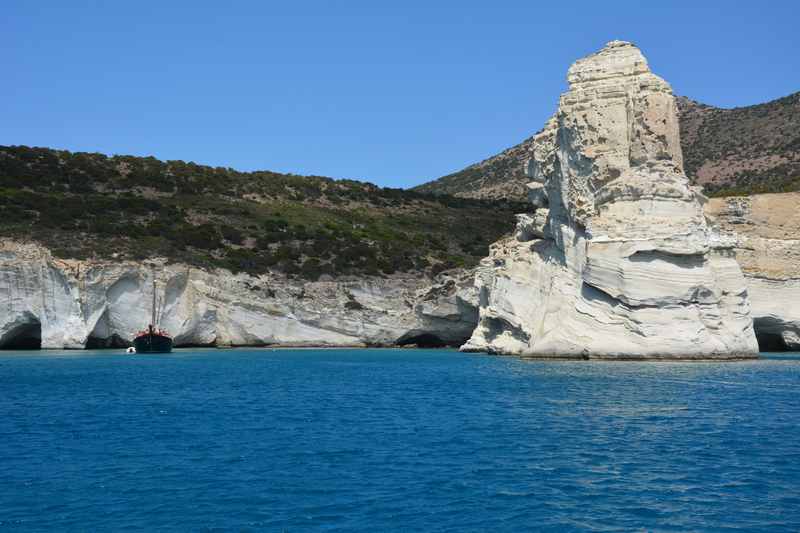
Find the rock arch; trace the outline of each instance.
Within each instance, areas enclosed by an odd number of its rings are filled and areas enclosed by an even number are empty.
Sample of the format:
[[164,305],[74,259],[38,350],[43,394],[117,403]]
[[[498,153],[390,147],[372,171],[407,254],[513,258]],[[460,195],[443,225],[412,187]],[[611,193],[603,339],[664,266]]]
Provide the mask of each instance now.
[[795,324],[786,322],[775,317],[769,316],[755,317],[753,324],[760,352],[771,352],[800,351],[800,332]]
[[40,320],[30,312],[26,312],[16,319],[12,324],[8,324],[0,330],[4,332],[0,338],[0,349],[9,349],[13,350],[24,349],[41,349],[42,329]]
[[111,331],[109,324],[108,309],[106,309],[100,317],[86,340],[85,349],[91,349],[114,348],[124,348],[131,345],[130,341],[123,338],[116,333]]

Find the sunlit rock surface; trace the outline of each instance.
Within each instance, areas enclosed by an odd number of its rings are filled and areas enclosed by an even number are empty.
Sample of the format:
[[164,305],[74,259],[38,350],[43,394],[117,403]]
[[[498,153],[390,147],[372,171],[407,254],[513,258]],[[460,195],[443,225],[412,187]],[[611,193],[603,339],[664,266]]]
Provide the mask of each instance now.
[[705,211],[721,229],[733,236],[736,258],[745,274],[751,303],[751,312],[759,342],[764,349],[800,351],[800,193],[782,193],[757,195],[745,197],[713,198],[706,206]]
[[57,260],[38,245],[0,242],[0,348],[26,347],[69,348],[124,346],[150,321],[154,276],[157,282],[157,305],[160,325],[174,335],[175,345],[257,346],[262,345],[301,346],[426,345],[458,345],[468,338],[477,319],[477,297],[470,273],[443,274],[433,281],[420,278],[376,278],[311,282],[268,276],[234,275],[225,271],[208,272],[187,266],[152,262],[148,264]]
[[569,91],[562,95],[557,113],[534,139],[528,173],[534,182],[529,187],[533,212],[520,217],[516,236],[496,243],[476,275],[480,308],[479,324],[462,350],[549,357],[666,358],[733,358],[753,356],[757,351],[745,281],[734,257],[732,240],[720,237],[708,227],[702,206],[705,199],[690,187],[683,170],[675,103],[669,84],[651,72],[639,49],[629,43],[614,41],[597,53],[577,61],[568,71]]

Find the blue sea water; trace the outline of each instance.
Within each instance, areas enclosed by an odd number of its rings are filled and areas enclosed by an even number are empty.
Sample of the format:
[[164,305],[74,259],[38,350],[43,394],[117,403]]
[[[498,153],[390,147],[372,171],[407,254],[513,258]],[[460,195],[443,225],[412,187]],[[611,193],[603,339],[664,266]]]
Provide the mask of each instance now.
[[168,356],[126,356],[110,351],[0,353],[0,531],[721,531],[800,531],[800,354],[736,363],[539,362],[436,350],[179,350]]

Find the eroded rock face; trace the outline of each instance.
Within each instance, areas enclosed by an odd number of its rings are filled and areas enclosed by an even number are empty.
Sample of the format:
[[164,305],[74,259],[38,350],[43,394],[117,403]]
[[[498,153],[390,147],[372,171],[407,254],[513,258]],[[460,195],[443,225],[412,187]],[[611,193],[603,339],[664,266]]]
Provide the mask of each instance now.
[[800,193],[759,194],[749,197],[713,198],[705,207],[706,214],[719,226],[720,230],[733,236],[734,250],[747,282],[755,330],[762,349],[800,351],[800,207]]
[[471,275],[442,273],[434,282],[420,278],[369,278],[349,281],[305,282],[270,276],[233,275],[225,271],[209,272],[182,265],[65,261],[52,258],[48,251],[36,245],[2,241],[0,245],[0,348],[71,348],[125,346],[150,320],[154,274],[156,278],[160,325],[173,334],[176,345],[293,346],[353,346],[409,344],[458,345],[468,338],[477,318],[477,298]]
[[534,214],[520,218],[517,236],[497,243],[477,274],[480,309],[480,323],[463,349],[525,355],[630,358],[724,358],[753,356],[757,351],[745,282],[729,242],[717,236],[707,225],[702,206],[703,196],[691,188],[683,170],[674,98],[668,84],[652,73],[640,51],[628,42],[614,41],[597,53],[577,61],[568,71],[569,90],[561,97],[558,111],[533,141],[528,173],[535,182],[529,187]]

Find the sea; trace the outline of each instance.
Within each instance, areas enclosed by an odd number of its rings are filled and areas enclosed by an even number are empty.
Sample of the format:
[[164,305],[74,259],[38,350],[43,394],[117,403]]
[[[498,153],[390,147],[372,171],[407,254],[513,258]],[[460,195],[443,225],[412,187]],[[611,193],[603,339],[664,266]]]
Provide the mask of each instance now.
[[125,355],[119,351],[0,352],[0,531],[357,531],[491,531],[609,531],[800,532],[800,354],[763,354],[762,360],[729,363],[534,361],[445,350],[345,349],[180,349],[169,355]]

